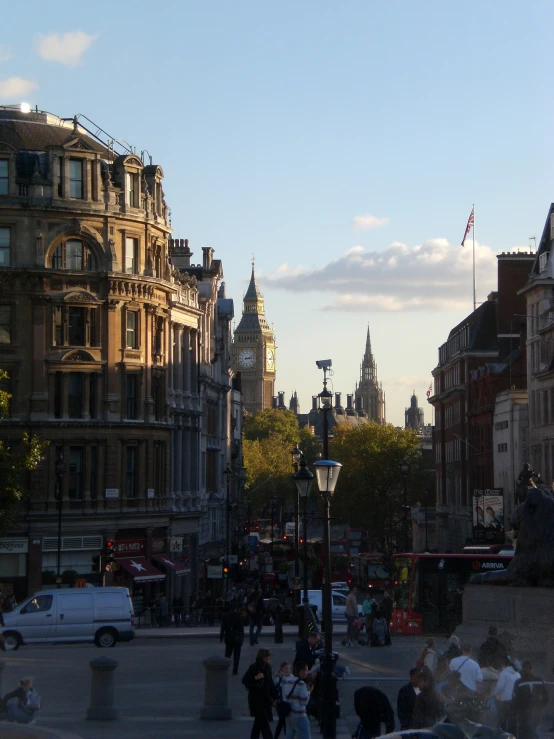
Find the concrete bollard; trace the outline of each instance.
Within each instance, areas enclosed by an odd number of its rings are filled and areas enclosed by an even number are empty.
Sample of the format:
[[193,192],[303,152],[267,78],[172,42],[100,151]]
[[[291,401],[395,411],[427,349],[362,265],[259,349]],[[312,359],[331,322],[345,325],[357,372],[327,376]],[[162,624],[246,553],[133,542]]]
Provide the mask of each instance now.
[[231,660],[223,657],[215,656],[202,660],[206,671],[204,705],[199,716],[203,720],[230,720],[232,717],[232,710],[228,705],[228,671],[231,664]]
[[92,670],[91,683],[91,691],[90,704],[86,714],[86,720],[114,720],[119,718],[119,713],[114,706],[114,672],[118,665],[117,661],[107,657],[102,657],[90,661],[89,664]]
[[0,696],[4,696],[3,683],[3,672],[7,664],[5,660],[0,660]]

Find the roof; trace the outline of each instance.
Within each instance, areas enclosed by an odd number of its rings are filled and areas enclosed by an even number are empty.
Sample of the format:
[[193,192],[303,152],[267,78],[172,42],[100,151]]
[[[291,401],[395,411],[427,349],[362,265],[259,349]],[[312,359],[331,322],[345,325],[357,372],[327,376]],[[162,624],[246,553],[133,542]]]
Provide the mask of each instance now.
[[261,292],[260,292],[256,282],[254,266],[253,265],[252,270],[251,279],[246,293],[243,300],[258,300],[262,298]]
[[44,151],[50,147],[60,147],[77,138],[85,141],[90,150],[109,155],[109,150],[87,133],[85,129],[79,125],[50,114],[41,112],[24,114],[16,110],[0,108],[0,145],[4,143],[16,150]]

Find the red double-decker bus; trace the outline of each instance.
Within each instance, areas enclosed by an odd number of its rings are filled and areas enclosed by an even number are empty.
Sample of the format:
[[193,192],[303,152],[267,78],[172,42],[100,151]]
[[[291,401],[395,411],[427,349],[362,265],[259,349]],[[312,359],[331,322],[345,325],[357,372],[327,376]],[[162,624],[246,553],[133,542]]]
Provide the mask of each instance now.
[[468,583],[472,575],[492,571],[506,570],[514,554],[480,554],[398,554],[392,556],[392,593],[394,601],[394,608],[390,627],[392,633],[421,635],[426,634],[450,634],[461,621],[460,596],[456,592],[459,587]]
[[376,592],[383,591],[389,587],[389,580],[388,559],[384,554],[378,553],[363,553],[356,556],[352,559],[351,572],[354,583],[365,591],[372,590]]

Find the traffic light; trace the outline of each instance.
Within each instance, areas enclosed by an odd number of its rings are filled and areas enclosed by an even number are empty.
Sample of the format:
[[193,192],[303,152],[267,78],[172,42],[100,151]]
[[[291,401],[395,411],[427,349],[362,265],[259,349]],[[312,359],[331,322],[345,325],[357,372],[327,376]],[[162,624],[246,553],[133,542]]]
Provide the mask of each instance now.
[[100,573],[101,571],[101,555],[97,555],[92,557],[92,572],[96,573]]
[[229,575],[229,566],[226,564],[224,564],[223,567],[223,579],[228,579]]
[[115,544],[113,540],[106,540],[105,544],[104,553],[104,571],[110,571],[112,567],[112,563],[114,562]]

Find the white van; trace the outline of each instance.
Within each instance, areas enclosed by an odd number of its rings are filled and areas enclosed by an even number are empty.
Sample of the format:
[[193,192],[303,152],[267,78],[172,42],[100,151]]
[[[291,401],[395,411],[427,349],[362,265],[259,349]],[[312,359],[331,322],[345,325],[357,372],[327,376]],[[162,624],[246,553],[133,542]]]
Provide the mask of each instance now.
[[117,641],[128,641],[134,638],[134,614],[132,602],[127,588],[116,587],[104,588],[79,588],[44,590],[25,600],[11,611],[3,614],[4,627],[1,631],[4,637],[6,650],[17,650],[21,644],[85,642],[94,642],[99,647],[114,647]]
[[[333,622],[346,621],[345,611],[346,605],[346,595],[336,590],[332,590],[332,618]],[[322,590],[308,590],[308,597],[310,605],[314,605],[317,606],[317,617],[320,622],[322,619]],[[362,606],[358,604],[358,612],[361,617],[362,614]]]

